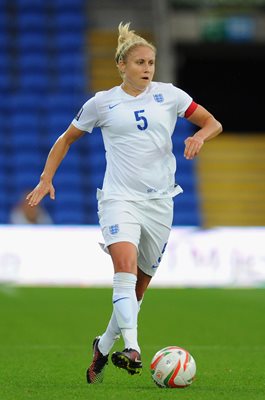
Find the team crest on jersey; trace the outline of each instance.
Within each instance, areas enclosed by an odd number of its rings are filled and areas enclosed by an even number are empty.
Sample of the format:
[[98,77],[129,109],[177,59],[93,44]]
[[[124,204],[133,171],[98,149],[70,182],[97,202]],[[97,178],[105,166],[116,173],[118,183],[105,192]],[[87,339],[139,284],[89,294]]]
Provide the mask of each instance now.
[[156,102],[161,103],[164,101],[164,98],[162,94],[160,93],[158,94],[154,94],[153,96]]
[[119,231],[119,226],[120,225],[117,224],[109,226],[109,233],[112,235],[117,234]]

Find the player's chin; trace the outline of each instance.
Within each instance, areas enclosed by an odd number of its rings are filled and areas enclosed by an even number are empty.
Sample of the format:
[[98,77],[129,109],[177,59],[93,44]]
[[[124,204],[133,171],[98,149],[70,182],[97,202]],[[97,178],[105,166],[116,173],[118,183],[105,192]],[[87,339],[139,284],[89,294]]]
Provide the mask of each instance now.
[[151,80],[149,79],[142,78],[140,83],[142,87],[146,87],[145,88],[150,84]]

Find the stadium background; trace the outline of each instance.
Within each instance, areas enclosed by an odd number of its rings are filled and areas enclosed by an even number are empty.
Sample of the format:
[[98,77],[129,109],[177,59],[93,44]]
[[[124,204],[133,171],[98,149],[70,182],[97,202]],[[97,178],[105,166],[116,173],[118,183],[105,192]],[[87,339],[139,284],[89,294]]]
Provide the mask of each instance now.
[[[258,0],[37,0],[0,0],[0,315],[0,400],[114,399],[121,398],[155,400],[179,398],[183,400],[264,400],[265,344],[264,340],[265,322],[265,232],[265,173],[263,104],[265,59],[265,1]],[[133,379],[108,366],[103,386],[86,385],[85,372],[91,357],[91,343],[94,337],[104,330],[111,311],[111,287],[112,268],[109,258],[99,249],[95,191],[102,181],[105,163],[102,139],[98,130],[75,144],[61,166],[55,178],[57,197],[55,203],[47,199],[43,203],[54,219],[54,225],[46,227],[10,226],[9,221],[10,210],[20,199],[21,194],[36,184],[51,145],[70,123],[84,101],[97,91],[120,83],[113,60],[117,37],[117,25],[122,20],[132,22],[132,27],[149,37],[158,47],[156,80],[175,82],[212,111],[224,126],[224,132],[218,139],[207,143],[197,160],[190,162],[183,159],[183,139],[195,128],[183,120],[178,121],[178,130],[172,138],[179,168],[177,177],[185,192],[176,199],[174,226],[163,270],[167,275],[158,275],[158,282],[167,288],[153,287],[146,294],[139,318],[139,332],[144,368],[141,378]],[[190,388],[183,391],[160,391],[152,382],[148,366],[156,350],[172,344],[187,348],[195,357],[198,369],[197,380]]]
[[[120,82],[113,60],[117,37],[117,25],[120,20],[131,21],[133,27],[151,39],[158,46],[157,80],[171,81],[188,91],[197,101],[209,108],[224,125],[224,134],[216,141],[209,143],[196,161],[186,161],[183,157],[183,140],[194,128],[182,119],[178,123],[178,133],[173,135],[174,149],[178,163],[177,179],[184,189],[185,195],[176,198],[174,224],[180,226],[196,226],[209,227],[219,225],[232,226],[265,225],[264,137],[263,106],[265,56],[264,47],[264,2],[260,1],[154,1],[110,1],[59,0],[51,1],[31,0],[0,1],[0,121],[1,125],[0,168],[0,224],[8,224],[11,208],[16,204],[24,192],[35,185],[50,147],[54,141],[67,127],[85,100],[92,96],[95,91],[108,88]],[[44,204],[52,216],[55,224],[97,224],[95,189],[101,185],[105,164],[104,152],[100,132],[96,131],[72,147],[56,176],[57,202],[52,202],[45,200]]]

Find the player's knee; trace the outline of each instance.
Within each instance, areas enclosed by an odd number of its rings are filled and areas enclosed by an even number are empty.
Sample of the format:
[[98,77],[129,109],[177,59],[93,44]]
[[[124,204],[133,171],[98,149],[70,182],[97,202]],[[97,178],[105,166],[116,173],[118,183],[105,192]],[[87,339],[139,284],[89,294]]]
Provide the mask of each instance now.
[[109,251],[111,255],[113,264],[114,266],[115,273],[119,272],[132,273],[137,276],[137,250],[135,246],[131,243],[127,242],[123,242],[121,243],[115,243],[109,246]]
[[119,258],[121,259],[116,259],[114,263],[114,268],[116,273],[119,272],[130,273],[137,274],[137,266],[135,261],[127,258]]

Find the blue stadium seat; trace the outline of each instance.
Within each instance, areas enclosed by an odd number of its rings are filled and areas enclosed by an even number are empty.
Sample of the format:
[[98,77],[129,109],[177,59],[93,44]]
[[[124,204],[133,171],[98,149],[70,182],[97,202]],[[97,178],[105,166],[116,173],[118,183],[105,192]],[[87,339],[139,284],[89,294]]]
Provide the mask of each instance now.
[[63,163],[62,163],[59,170],[58,170],[54,179],[54,181],[59,190],[80,191],[82,186],[82,178],[81,174],[76,172],[77,171],[64,170],[64,168]]
[[3,6],[0,2],[1,9],[0,16],[0,34],[1,36],[2,32],[7,31],[8,27],[9,19],[4,7]]
[[63,161],[63,167],[64,173],[68,174],[68,170],[71,174],[71,172],[75,173],[80,174],[80,155],[76,152],[74,150],[74,146],[76,145],[73,145],[69,152],[67,156]]
[[13,131],[10,136],[10,141],[12,148],[15,153],[16,154],[26,150],[29,154],[33,153],[34,155],[33,157],[37,156],[36,151],[39,149],[40,145],[39,135],[37,129],[19,129],[17,130],[13,130]]
[[[5,134],[2,139],[0,152],[0,193],[8,189],[8,198],[14,202],[21,191],[35,186],[47,156],[50,147],[61,133],[66,129],[87,97],[84,92],[85,87],[83,46],[84,42],[85,13],[84,8],[87,4],[82,0],[55,0],[46,2],[42,0],[17,0],[13,2],[6,0],[0,0],[0,108],[0,123]],[[80,153],[84,159],[83,147],[77,143],[71,150],[56,175],[56,187],[64,196],[64,202],[67,206],[67,196],[79,205],[77,210],[67,209],[67,213],[63,217],[62,205],[53,209],[54,213],[59,212],[59,221],[67,223],[83,223],[84,217],[81,213],[81,201],[83,194],[83,180],[90,178],[83,174],[80,162]],[[4,208],[0,207],[0,223],[3,219],[1,213]],[[14,12],[14,18],[10,19],[10,11]],[[11,40],[16,31],[15,40]]]
[[68,53],[73,51],[72,57],[75,57],[75,53],[79,53],[82,49],[83,44],[82,39],[80,36],[80,32],[61,32],[59,31],[57,35],[54,37],[55,45],[58,52],[67,50]]
[[72,11],[77,10],[80,12],[81,9],[81,13],[79,14],[83,15],[83,9],[86,3],[85,4],[84,0],[53,0],[53,2],[54,6],[62,8],[65,12],[66,9],[69,13],[70,9]]
[[103,183],[104,175],[104,170],[98,171],[94,170],[96,171],[91,172],[89,176],[89,181],[91,188],[93,188],[92,190],[96,191],[96,188],[101,188]]
[[12,78],[10,74],[10,71],[9,71],[4,74],[0,74],[0,92],[5,93],[9,92],[11,87],[12,87]]
[[104,176],[104,172],[103,170],[101,171],[97,171],[93,173],[93,172],[89,175],[90,185],[95,191],[96,189],[97,188],[101,188],[103,183]]
[[193,132],[195,128],[193,124],[185,118],[179,117],[177,121],[175,129],[181,129],[185,131],[185,134]]
[[42,1],[44,0],[16,0],[17,6],[20,13],[26,13],[41,12],[45,11],[45,6],[46,4]]
[[47,130],[51,133],[49,134],[54,134],[58,136],[64,132],[67,128],[71,122],[74,117],[70,113],[66,112],[64,113],[56,112],[56,109],[48,115],[47,114],[46,125]]
[[45,51],[49,49],[50,45],[49,40],[50,40],[48,34],[39,32],[35,32],[33,35],[32,32],[23,32],[18,36],[17,40],[18,48],[22,53],[28,50]]
[[[65,52],[60,53],[58,50],[57,57],[54,59],[56,60],[56,64],[61,72],[67,71],[72,73],[76,73],[78,72],[81,74],[85,73],[84,72],[84,54],[80,52],[75,54],[74,57],[70,54],[67,52],[63,53]],[[84,75],[83,77],[83,81],[85,79]]]
[[79,208],[71,207],[72,206],[67,207],[65,206],[63,207],[61,203],[57,202],[55,205],[54,216],[54,221],[56,224],[73,225],[81,225],[85,223],[85,215],[84,210],[80,209],[80,206]]
[[80,15],[79,9],[78,12],[69,12],[69,10],[55,14],[55,21],[57,29],[61,31],[68,31],[68,32],[73,30],[76,31],[80,30],[79,31],[84,29],[85,21],[84,15]]
[[[90,134],[88,136],[88,147],[97,147],[99,143],[100,144],[103,144],[103,140],[102,133],[100,128],[94,128]],[[90,96],[89,95],[85,101],[85,102],[90,98],[92,97]]]
[[41,73],[36,71],[33,72],[28,74],[20,74],[20,76],[19,85],[22,90],[30,90],[34,91],[43,90],[48,90],[50,86],[51,87],[52,83],[50,78],[46,72]]
[[22,150],[18,150],[15,152],[13,154],[10,158],[12,161],[12,165],[16,174],[17,172],[22,173],[27,172],[32,170],[39,171],[43,166],[44,161],[40,155],[40,153],[37,148],[34,152],[32,149],[24,148]]
[[184,192],[190,191],[188,192],[192,193],[196,191],[197,181],[196,176],[193,171],[188,173],[180,170],[176,177],[177,179],[178,184],[186,191]]
[[41,171],[36,169],[31,169],[29,168],[23,171],[21,169],[16,171],[13,175],[12,180],[12,182],[14,186],[14,190],[18,193],[18,192],[22,192],[26,188],[31,188],[35,187],[36,183],[38,182],[38,178]]
[[88,206],[92,206],[96,205],[97,206],[96,200],[96,196],[97,194],[95,190],[90,187],[83,190],[83,194],[85,199],[85,204]]
[[33,31],[33,33],[40,30],[41,29],[45,29],[45,24],[47,28],[47,24],[49,21],[42,9],[36,10],[30,10],[30,9],[26,11],[28,12],[22,12],[24,11],[18,13],[17,26],[21,34],[21,31]]
[[48,72],[48,70],[53,64],[54,61],[46,52],[28,51],[21,54],[21,52],[18,58],[18,66],[22,74],[29,73],[35,71],[39,73]]
[[[105,152],[103,149],[100,151],[98,150],[94,152],[92,151],[88,152],[87,161],[89,161],[91,171],[101,171],[105,170],[106,163],[105,156]],[[84,160],[84,163],[86,163],[86,160]]]
[[8,105],[11,111],[11,116],[15,116],[15,114],[21,114],[24,116],[21,118],[26,118],[26,115],[30,114],[30,115],[38,110],[42,107],[45,102],[45,99],[39,93],[27,92],[21,91],[23,92],[14,93],[10,94],[10,95],[7,101],[8,101]]
[[179,151],[181,149],[176,149],[175,148],[174,153],[176,156],[177,162],[177,166],[179,170],[179,171],[188,173],[188,172],[192,173],[194,171],[196,162],[196,159],[192,160],[187,160],[184,156],[184,147],[183,150]]
[[6,53],[7,54],[9,49],[11,48],[11,44],[10,42],[11,38],[9,32],[5,30],[0,28],[0,49],[1,53],[0,54],[2,55]]
[[6,205],[7,204],[1,204],[0,202],[0,224],[7,224],[8,222],[8,216],[9,214],[8,209]]
[[189,208],[190,213],[191,212],[197,208],[198,201],[197,196],[196,197],[193,193],[189,193],[184,191],[184,193],[177,196],[176,196],[175,200],[175,204],[182,212],[185,208],[185,207]]
[[39,112],[29,111],[17,110],[17,112],[12,115],[11,114],[10,123],[10,127],[11,127],[13,131],[21,132],[22,130],[23,132],[27,129],[35,129],[37,130],[41,121],[40,122],[40,118],[41,116],[37,113]]
[[[12,62],[10,54],[6,51],[0,51],[0,73],[2,74],[6,74],[10,68],[11,62]],[[0,44],[1,46],[1,42]]]
[[181,211],[177,210],[174,213],[173,225],[180,226],[200,226],[201,224],[201,220],[200,213],[196,210],[191,212],[188,210]]
[[80,91],[84,89],[85,83],[83,75],[79,73],[69,70],[64,70],[62,71],[61,71],[58,77],[57,84],[58,82],[58,88],[64,90],[71,89],[75,91]]
[[68,96],[66,96],[64,92],[59,91],[56,93],[51,93],[47,98],[44,105],[48,111],[49,111],[53,114],[59,112],[59,114],[64,116],[62,117],[68,120],[69,116],[72,120],[73,119],[75,115],[76,112],[77,114],[76,106],[72,97]]
[[[3,167],[5,165],[1,165],[0,163],[0,187],[3,188],[6,182],[6,178],[7,178],[5,171]],[[1,190],[0,192],[1,194]]]
[[3,167],[4,167],[6,159],[6,156],[4,151],[3,148],[0,148],[0,172],[1,172]]
[[62,190],[57,190],[57,199],[61,204],[63,206],[81,207],[82,207],[84,202],[84,198],[83,193],[79,190],[80,191],[70,190],[66,190],[60,189]]

